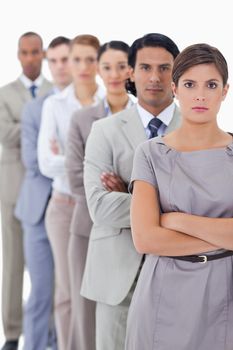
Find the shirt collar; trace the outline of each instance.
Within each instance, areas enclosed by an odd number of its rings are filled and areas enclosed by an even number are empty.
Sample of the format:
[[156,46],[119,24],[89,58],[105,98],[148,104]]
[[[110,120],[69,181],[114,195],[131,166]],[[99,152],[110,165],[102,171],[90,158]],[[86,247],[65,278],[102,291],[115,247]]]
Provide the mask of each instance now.
[[[112,113],[106,97],[103,100],[104,104],[105,112],[106,110],[106,115],[112,115]],[[128,109],[135,103],[131,97],[132,96],[128,95],[129,98],[127,103],[124,109]]]
[[[175,104],[173,101],[172,103],[156,116],[157,117],[162,121],[165,126],[168,126],[172,119],[174,112],[175,108]],[[154,119],[154,115],[149,112],[137,103],[137,109],[143,125],[146,130],[147,127],[149,122],[153,117]]]
[[33,81],[29,79],[26,75],[22,74],[21,75],[19,78],[22,83],[25,87],[25,88],[29,89],[32,85],[37,85],[35,86],[40,87],[42,85],[43,81],[43,79],[44,79],[42,75],[41,75],[36,79]]
[[[75,95],[75,92],[73,83],[72,83],[62,91],[59,95],[59,99],[67,98],[68,99],[70,104],[73,104],[80,108],[83,106],[80,103],[80,102]],[[94,102],[92,105],[92,106],[98,104],[105,96],[105,91],[99,84],[98,87],[93,97],[94,101]]]

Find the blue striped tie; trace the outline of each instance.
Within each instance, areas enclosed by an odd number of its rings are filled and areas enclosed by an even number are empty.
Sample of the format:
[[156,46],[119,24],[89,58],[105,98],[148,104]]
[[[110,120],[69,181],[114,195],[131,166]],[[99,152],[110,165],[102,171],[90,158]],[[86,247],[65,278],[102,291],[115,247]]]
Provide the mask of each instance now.
[[152,118],[148,124],[148,127],[150,131],[150,137],[148,138],[152,138],[158,136],[158,130],[161,125],[162,125],[162,121],[159,119],[155,117],[153,118]]

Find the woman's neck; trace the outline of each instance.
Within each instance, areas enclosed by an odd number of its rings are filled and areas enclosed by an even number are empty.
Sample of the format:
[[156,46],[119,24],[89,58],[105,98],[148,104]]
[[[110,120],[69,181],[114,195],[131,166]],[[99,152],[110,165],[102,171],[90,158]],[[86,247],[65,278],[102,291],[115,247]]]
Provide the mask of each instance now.
[[115,113],[120,111],[124,109],[126,106],[129,100],[127,93],[122,93],[121,95],[117,95],[107,94],[106,98],[112,113]]
[[93,83],[86,85],[78,85],[78,84],[74,86],[75,94],[76,98],[80,101],[81,105],[85,106],[90,105],[94,102],[94,96],[97,90],[98,86],[94,81]]
[[216,148],[225,146],[232,141],[232,136],[228,134],[219,128],[216,122],[203,124],[192,124],[183,122],[180,128],[169,134],[165,136],[165,142],[174,148],[181,151],[186,151],[199,150],[211,148]]

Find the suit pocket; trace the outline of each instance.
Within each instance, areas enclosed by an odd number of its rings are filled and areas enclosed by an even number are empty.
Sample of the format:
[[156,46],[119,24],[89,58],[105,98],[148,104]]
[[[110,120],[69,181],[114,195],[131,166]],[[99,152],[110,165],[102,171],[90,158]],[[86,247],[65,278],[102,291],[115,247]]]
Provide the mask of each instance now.
[[93,240],[103,239],[113,237],[121,234],[122,230],[123,229],[108,227],[93,226],[92,229],[90,239]]

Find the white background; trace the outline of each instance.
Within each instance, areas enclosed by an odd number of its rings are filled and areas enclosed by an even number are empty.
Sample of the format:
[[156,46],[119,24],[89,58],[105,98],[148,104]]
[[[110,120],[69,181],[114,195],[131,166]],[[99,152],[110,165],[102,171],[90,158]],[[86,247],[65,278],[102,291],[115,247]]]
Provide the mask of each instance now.
[[[191,1],[185,0],[144,0],[140,1],[124,0],[82,0],[41,0],[37,1],[25,0],[6,0],[1,2],[0,35],[1,52],[0,57],[0,86],[1,86],[17,78],[21,71],[17,58],[17,42],[20,35],[27,31],[35,31],[42,35],[46,47],[55,36],[62,35],[72,38],[79,34],[89,33],[98,36],[101,42],[112,40],[123,40],[130,44],[137,38],[149,32],[159,32],[170,36],[177,44],[181,50],[188,45],[200,42],[204,42],[217,47],[221,50],[228,62],[229,68],[229,83],[232,84],[233,67],[232,23],[233,19],[231,8],[231,1],[224,0],[220,1],[212,0],[195,0]],[[222,106],[219,116],[219,125],[227,131],[233,131],[233,93],[231,87],[228,96]],[[47,66],[45,61],[43,69],[45,76],[50,78]],[[0,322],[0,345],[3,341],[3,337]],[[28,282],[25,283],[27,289]]]

